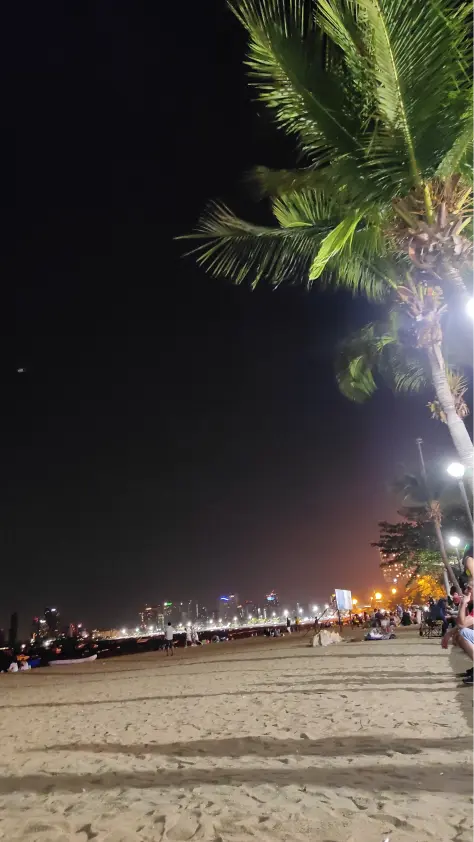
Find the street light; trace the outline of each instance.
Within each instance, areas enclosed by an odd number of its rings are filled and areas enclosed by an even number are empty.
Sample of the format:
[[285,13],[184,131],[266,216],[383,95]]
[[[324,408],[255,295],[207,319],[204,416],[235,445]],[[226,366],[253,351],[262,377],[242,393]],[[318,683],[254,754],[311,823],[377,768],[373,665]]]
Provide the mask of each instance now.
[[474,524],[470,507],[463,479],[465,472],[465,468],[463,464],[458,462],[453,462],[446,468],[449,475],[458,480],[458,484],[461,496],[469,521],[472,532],[474,529]]
[[474,298],[470,298],[467,302],[465,308],[465,310],[467,314],[470,318],[474,319]]
[[392,594],[396,594],[397,593],[397,589],[393,587],[391,590]]
[[285,617],[288,617],[289,612],[287,612],[289,611],[285,609],[283,613]]
[[325,607],[325,611],[326,610],[329,608],[329,604],[327,602],[324,607]]
[[299,614],[303,614],[303,609],[300,607],[298,610]]
[[461,542],[461,539],[457,536],[451,535],[448,539],[450,545],[454,548],[458,548]]
[[376,592],[375,595],[375,600],[379,601],[380,600],[382,599],[382,594],[380,592]]
[[317,613],[319,609],[318,605],[314,605],[313,608],[313,613],[315,614]]
[[352,601],[352,605],[356,606],[358,602],[359,601],[355,598],[353,598]]

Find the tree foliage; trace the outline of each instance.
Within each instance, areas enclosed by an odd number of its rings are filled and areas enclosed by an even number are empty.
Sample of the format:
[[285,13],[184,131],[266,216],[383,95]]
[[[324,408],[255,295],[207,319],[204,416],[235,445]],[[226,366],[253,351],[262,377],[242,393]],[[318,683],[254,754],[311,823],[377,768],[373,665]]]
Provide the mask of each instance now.
[[406,591],[406,598],[411,602],[417,604],[422,604],[427,602],[431,598],[437,600],[446,595],[443,587],[439,578],[427,573],[427,574],[415,577],[407,586]]
[[[240,219],[225,205],[216,202],[199,222],[194,233],[196,258],[211,274],[254,285],[263,279],[276,286],[284,282],[341,288],[384,304],[383,315],[341,346],[337,362],[337,378],[343,394],[358,401],[374,392],[381,374],[399,392],[435,386],[436,394],[429,402],[433,416],[447,422],[461,457],[466,465],[473,450],[466,430],[454,422],[466,415],[465,387],[455,361],[443,358],[443,325],[447,311],[463,307],[471,284],[472,232],[472,68],[471,3],[443,0],[232,0],[231,7],[248,35],[247,67],[258,98],[271,111],[276,127],[293,137],[301,166],[294,170],[255,169],[252,180],[269,203],[273,224],[265,227]],[[451,398],[456,383],[456,407],[453,415]]]

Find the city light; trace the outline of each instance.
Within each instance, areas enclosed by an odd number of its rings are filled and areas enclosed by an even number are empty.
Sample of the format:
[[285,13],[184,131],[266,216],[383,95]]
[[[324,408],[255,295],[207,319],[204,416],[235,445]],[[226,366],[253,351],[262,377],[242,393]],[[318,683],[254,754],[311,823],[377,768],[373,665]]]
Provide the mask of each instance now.
[[298,610],[299,614],[303,614],[303,609],[300,607]]
[[326,610],[330,607],[328,603],[326,603],[324,607],[325,607],[325,611]]
[[359,601],[355,598],[352,599],[352,603],[355,607],[356,606],[358,602]]
[[457,536],[453,536],[448,537],[449,544],[454,548],[458,548],[461,542],[461,539]]
[[317,613],[319,609],[318,605],[313,605],[313,613]]
[[272,612],[272,617],[276,617],[276,612]]
[[464,466],[458,462],[452,462],[447,468],[447,472],[453,477],[457,479],[461,479],[464,476],[465,470]]
[[467,314],[470,318],[474,319],[474,298],[470,298],[467,302],[465,308],[465,310]]
[[397,589],[393,587],[391,590],[392,595],[393,594],[396,594],[397,593]]
[[382,598],[382,594],[380,592],[376,592],[375,595],[375,599],[377,600],[381,600]]
[[135,633],[139,633],[139,629],[137,626],[135,629]]
[[235,615],[235,617],[233,617],[233,621],[235,624],[238,620],[238,619]]
[[126,629],[122,629],[121,632],[122,635],[126,635]]
[[284,616],[287,617],[288,617],[289,612],[287,612],[289,611],[285,609],[283,613]]

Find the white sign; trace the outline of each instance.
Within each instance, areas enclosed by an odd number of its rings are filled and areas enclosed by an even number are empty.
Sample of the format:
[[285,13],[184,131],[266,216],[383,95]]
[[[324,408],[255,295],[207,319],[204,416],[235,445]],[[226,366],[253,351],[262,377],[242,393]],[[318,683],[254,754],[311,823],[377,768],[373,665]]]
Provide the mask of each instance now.
[[335,591],[336,603],[338,611],[352,610],[352,596],[351,591],[347,590],[340,590],[336,589]]

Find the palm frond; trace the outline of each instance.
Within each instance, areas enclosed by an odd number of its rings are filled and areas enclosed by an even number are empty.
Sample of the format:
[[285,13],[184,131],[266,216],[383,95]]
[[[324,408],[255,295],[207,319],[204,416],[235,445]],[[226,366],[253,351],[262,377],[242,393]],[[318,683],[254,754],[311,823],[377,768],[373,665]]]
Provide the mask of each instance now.
[[373,395],[377,387],[374,375],[377,369],[380,357],[386,347],[395,341],[394,336],[384,330],[384,326],[378,323],[370,323],[344,341],[341,345],[336,360],[336,377],[339,388],[346,397],[356,402],[362,402]]
[[250,171],[246,176],[246,180],[256,194],[258,199],[266,197],[285,197],[303,191],[314,190],[318,191],[330,188],[327,176],[327,168],[318,169],[313,167],[291,170],[273,170],[263,166],[259,166]]
[[[324,192],[307,190],[288,194],[272,201],[272,210],[279,227],[258,226],[236,217],[225,205],[215,203],[201,219],[194,233],[180,239],[200,240],[200,244],[193,251],[199,264],[213,275],[226,277],[238,284],[248,280],[254,287],[263,277],[274,287],[285,281],[311,285],[317,280],[320,287],[345,289],[354,294],[363,294],[370,300],[380,301],[395,284],[396,264],[384,257],[384,241],[380,217],[373,213],[368,219],[360,220],[360,213],[352,217],[338,202],[338,196],[329,198]],[[314,271],[317,260],[321,268],[322,277]]]
[[254,84],[259,88],[260,98],[274,113],[276,123],[288,133],[298,135],[303,150],[311,162],[329,162],[335,155],[354,154],[362,149],[358,138],[359,124],[354,106],[357,95],[353,88],[353,98],[347,96],[351,81],[338,74],[325,72],[322,59],[324,53],[322,34],[312,18],[310,4],[302,0],[293,0],[289,4],[276,0],[235,0],[230,6],[249,34],[249,48],[248,63]]
[[329,261],[340,253],[346,246],[350,246],[355,230],[363,215],[362,211],[357,209],[348,213],[342,221],[331,231],[325,236],[316,255],[310,268],[309,277],[310,281],[314,281],[321,276]]
[[235,216],[224,204],[213,204],[207,215],[201,218],[195,233],[181,239],[197,239],[201,242],[193,251],[199,264],[215,277],[226,277],[236,284],[249,281],[253,287],[264,277],[271,285],[277,286],[284,281],[300,282],[308,277],[309,268],[318,249],[319,243],[332,227],[326,219],[318,220],[318,209],[322,211],[321,203],[313,202],[311,211],[311,200],[304,194],[287,201],[280,199],[274,203],[274,213],[282,227],[269,227],[254,225]]
[[386,165],[395,184],[397,177],[403,179],[403,165],[410,176],[413,186],[417,186],[433,174],[447,151],[452,147],[459,132],[459,123],[470,101],[471,85],[466,80],[466,72],[472,48],[466,35],[466,27],[470,12],[469,4],[461,5],[455,13],[449,0],[358,0],[357,5],[360,13],[365,14],[372,34],[373,67],[377,83],[378,112],[381,118],[380,134],[374,143],[368,166],[383,173]]
[[447,179],[454,173],[460,173],[472,183],[473,134],[473,105],[471,104],[459,125],[459,132],[452,145],[447,151],[440,162],[436,171],[436,176],[441,179]]

